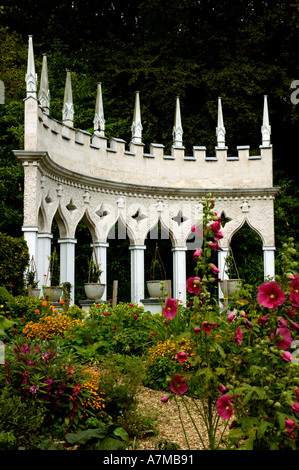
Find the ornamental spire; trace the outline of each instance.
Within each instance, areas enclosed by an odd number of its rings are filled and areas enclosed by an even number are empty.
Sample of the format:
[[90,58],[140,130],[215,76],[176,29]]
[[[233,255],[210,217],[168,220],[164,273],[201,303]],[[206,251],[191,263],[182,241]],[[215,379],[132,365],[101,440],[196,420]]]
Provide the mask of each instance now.
[[175,117],[173,131],[173,145],[175,146],[182,147],[183,145],[182,137],[183,135],[182,122],[181,122],[180,101],[178,95],[176,99],[176,104]]
[[42,70],[41,75],[40,89],[39,94],[39,98],[40,104],[46,114],[49,114],[50,104],[50,93],[48,85],[48,73],[47,62],[47,58],[46,54],[43,54]]
[[132,132],[132,137],[131,142],[136,144],[137,143],[142,143],[142,130],[141,115],[140,104],[139,91],[137,91],[135,97],[135,103],[133,119],[131,130]]
[[103,107],[102,92],[101,85],[100,81],[97,85],[97,93],[95,110],[95,114],[93,122],[94,126],[94,134],[98,135],[99,136],[104,136],[105,126],[104,111]]
[[225,148],[225,129],[224,124],[222,110],[221,99],[222,98],[218,97],[218,119],[216,131],[217,140],[217,144],[218,148]]
[[28,44],[28,53],[27,68],[27,72],[25,77],[26,87],[26,91],[27,97],[31,96],[36,98],[37,94],[37,75],[35,72],[34,54],[33,49],[33,44],[32,35],[29,35]]
[[70,70],[66,70],[66,81],[65,88],[64,101],[62,115],[62,119],[63,123],[70,127],[73,127],[74,112],[73,103],[72,91],[71,80],[71,74]]
[[261,128],[262,138],[262,146],[270,146],[271,127],[269,123],[269,116],[267,99],[267,95],[264,95],[264,99],[263,118],[263,124]]

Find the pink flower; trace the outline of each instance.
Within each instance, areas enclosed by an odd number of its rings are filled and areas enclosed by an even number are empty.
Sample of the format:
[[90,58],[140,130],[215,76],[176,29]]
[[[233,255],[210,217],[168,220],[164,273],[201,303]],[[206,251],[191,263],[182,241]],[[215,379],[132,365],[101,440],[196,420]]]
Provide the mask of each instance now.
[[278,322],[279,329],[280,328],[284,328],[288,326],[288,324],[286,320],[282,318],[280,318]]
[[215,232],[214,235],[214,239],[217,241],[223,238],[223,233],[219,231],[217,232]]
[[263,317],[259,317],[258,320],[258,324],[265,325],[269,320],[267,316],[261,316]]
[[165,306],[163,310],[163,313],[165,317],[172,320],[175,316],[177,313],[177,302],[176,300],[172,298],[168,298],[166,302]]
[[139,318],[138,317],[137,313],[136,315],[135,313],[133,317],[135,318],[133,319],[135,319]]
[[218,232],[221,228],[221,224],[219,220],[218,220],[214,222],[210,225],[210,227],[214,232]]
[[194,327],[194,330],[192,330],[196,333],[194,334],[197,334],[201,331],[199,327]]
[[219,269],[213,264],[211,266],[211,270],[213,274],[218,274],[219,273]]
[[287,309],[287,315],[290,319],[292,316],[296,316],[297,314],[297,312],[293,310],[289,309]]
[[184,394],[188,389],[187,383],[183,382],[182,381],[183,376],[175,376],[171,379],[170,384],[170,388],[174,394]]
[[191,231],[198,237],[202,237],[203,236],[203,232],[202,228],[196,225],[194,225],[191,227]]
[[200,292],[201,288],[200,284],[201,280],[199,277],[192,277],[188,279],[186,283],[188,292],[192,293],[197,294]]
[[285,429],[287,433],[288,433],[290,438],[294,437],[294,435],[293,431],[295,427],[295,422],[293,420],[286,418],[285,419]]
[[287,361],[288,362],[292,361],[292,357],[291,353],[287,351],[283,351],[282,354],[283,359]]
[[163,403],[166,403],[168,400],[169,399],[167,395],[165,395],[159,400]]
[[291,407],[296,414],[299,414],[299,402],[295,402],[292,406],[291,404]]
[[215,251],[223,251],[221,247],[219,246],[217,242],[213,242],[209,243],[209,246]]
[[270,281],[258,287],[258,301],[259,305],[264,306],[271,309],[277,308],[278,306],[282,305],[285,300],[285,295],[281,288],[273,281]]
[[103,311],[103,315],[106,316],[111,315],[111,313],[105,311],[104,313]]
[[297,279],[290,283],[291,292],[290,293],[290,298],[292,305],[298,305],[299,303],[299,280]]
[[217,405],[217,411],[220,417],[227,420],[230,419],[234,412],[234,410],[231,405],[230,400],[229,394],[225,394],[218,399],[217,402],[216,407]]
[[221,393],[225,392],[226,391],[226,387],[222,384],[218,386],[218,392]]
[[217,323],[213,323],[206,321],[205,320],[202,324],[202,328],[204,332],[205,331],[208,334],[210,334],[212,329],[213,328],[217,326]]
[[194,251],[193,255],[193,259],[196,261],[198,261],[198,258],[202,255],[202,251],[199,249],[198,249]]
[[176,355],[176,359],[180,362],[183,362],[187,360],[187,356],[186,352],[182,351],[181,351]]
[[235,337],[235,343],[239,344],[239,346],[242,342],[242,338],[243,334],[240,326],[239,326],[236,332]]
[[276,335],[278,335],[282,338],[277,340],[275,344],[285,350],[289,348],[292,342],[292,337],[290,331],[287,329],[289,328],[278,328],[276,331]]
[[228,316],[228,320],[231,324],[234,319],[236,315],[234,314],[236,313],[231,312]]

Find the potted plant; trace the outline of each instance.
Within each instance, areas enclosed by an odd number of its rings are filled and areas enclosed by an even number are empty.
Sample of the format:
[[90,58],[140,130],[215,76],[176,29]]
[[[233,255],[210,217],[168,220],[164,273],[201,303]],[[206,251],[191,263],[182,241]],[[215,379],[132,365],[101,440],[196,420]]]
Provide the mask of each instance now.
[[105,284],[101,283],[100,277],[102,273],[99,267],[99,264],[97,260],[97,256],[94,244],[93,247],[93,251],[90,259],[89,266],[88,278],[88,282],[84,284],[85,293],[87,300],[97,300],[101,299],[105,289]]
[[54,302],[59,302],[60,299],[63,291],[63,287],[59,285],[53,286],[52,287],[52,283],[54,278],[54,269],[57,255],[56,251],[56,247],[54,247],[53,253],[49,259],[49,267],[47,276],[47,280],[49,276],[49,286],[44,285],[43,288],[43,294],[44,296],[48,296],[51,301]]
[[150,272],[150,280],[146,282],[150,298],[156,298],[167,297],[171,296],[170,289],[171,291],[171,281],[166,279],[166,271],[164,266],[160,255],[158,246],[158,242],[156,242],[156,246],[154,252],[153,258],[151,263]]
[[230,248],[226,257],[224,267],[224,271],[228,278],[220,281],[221,289],[225,298],[231,298],[239,289],[242,282],[239,276],[238,270],[235,262],[231,248]]
[[41,289],[37,287],[39,282],[37,279],[37,273],[36,266],[34,261],[34,257],[32,256],[29,269],[26,273],[26,277],[27,285],[28,296],[31,297],[39,298]]

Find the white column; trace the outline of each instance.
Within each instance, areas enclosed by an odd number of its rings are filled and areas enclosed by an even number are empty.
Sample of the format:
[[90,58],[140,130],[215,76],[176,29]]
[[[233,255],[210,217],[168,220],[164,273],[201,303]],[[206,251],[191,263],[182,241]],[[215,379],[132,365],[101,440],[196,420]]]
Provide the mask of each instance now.
[[144,299],[144,251],[147,247],[144,245],[131,245],[129,248],[131,252],[131,301],[138,305],[142,305],[141,299]]
[[62,238],[57,241],[60,245],[60,283],[69,282],[71,285],[71,294],[70,305],[74,304],[75,292],[75,245],[78,241],[76,239],[68,238]]
[[186,256],[187,246],[176,246],[172,248],[173,256],[173,285],[172,294],[173,298],[180,300],[185,307],[186,305]]
[[36,226],[23,226],[22,229],[23,235],[28,247],[29,253],[29,259],[33,258],[31,257],[33,256],[35,261],[37,258],[37,245],[38,227]]
[[107,300],[107,248],[109,247],[109,243],[103,242],[96,242],[95,245],[96,255],[97,261],[99,265],[99,268],[102,272],[100,277],[101,283],[105,284],[106,285],[105,290],[102,297],[102,300]]
[[[225,270],[228,266],[225,265],[226,259],[226,258],[229,254],[229,247],[221,247],[223,251],[218,251],[218,261],[219,277],[221,280],[228,279],[228,276]],[[218,297],[219,301],[222,297],[223,299],[223,294],[219,283],[218,292]]]
[[275,276],[275,246],[263,246],[264,264],[264,279],[271,279],[273,280]]
[[49,273],[49,268],[51,252],[51,240],[54,236],[50,233],[38,233],[38,245],[36,262],[39,285],[38,287],[40,288],[44,285],[50,286],[50,279],[48,275]]

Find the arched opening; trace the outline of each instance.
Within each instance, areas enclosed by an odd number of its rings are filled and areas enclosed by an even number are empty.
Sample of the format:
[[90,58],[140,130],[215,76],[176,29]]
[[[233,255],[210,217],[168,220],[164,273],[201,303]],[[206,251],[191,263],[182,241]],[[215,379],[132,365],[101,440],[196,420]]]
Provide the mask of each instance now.
[[240,278],[242,279],[248,284],[254,285],[263,283],[264,277],[264,272],[262,242],[260,235],[245,222],[241,228],[233,235],[230,245],[232,252]]
[[[149,231],[145,240],[146,249],[144,257],[145,277],[145,282],[151,280],[151,268],[157,243],[160,256],[163,264],[162,269],[162,273],[160,269],[156,269],[155,274],[155,280],[165,280],[164,277],[169,280],[173,283],[173,260],[171,234],[166,229],[162,227],[160,220],[157,225]],[[149,297],[148,291],[145,284],[145,298]],[[163,265],[165,269],[165,273],[164,275]],[[163,275],[162,279],[158,278]]]
[[84,217],[78,224],[76,230],[76,238],[77,242],[76,246],[75,263],[75,303],[80,306],[80,300],[84,300],[86,298],[84,288],[84,283],[88,282],[88,277],[89,263],[91,258],[92,252],[92,238],[91,233],[84,219]]

